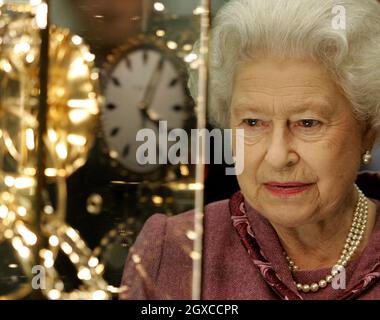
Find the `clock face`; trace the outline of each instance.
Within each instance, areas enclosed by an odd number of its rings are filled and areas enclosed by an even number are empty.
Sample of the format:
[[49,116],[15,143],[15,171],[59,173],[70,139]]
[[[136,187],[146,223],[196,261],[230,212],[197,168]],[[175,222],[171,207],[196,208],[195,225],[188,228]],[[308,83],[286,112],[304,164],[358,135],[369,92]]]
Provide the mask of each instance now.
[[[138,174],[143,174],[159,169],[158,158],[160,151],[167,154],[167,150],[174,142],[167,142],[167,148],[162,149],[159,143],[159,121],[165,121],[169,131],[175,128],[184,128],[185,123],[189,116],[189,112],[187,108],[188,99],[181,74],[172,61],[161,51],[153,47],[141,46],[127,52],[115,65],[108,77],[108,81],[105,90],[105,97],[106,101],[103,113],[102,124],[105,137],[112,157],[117,159],[126,169]],[[145,128],[152,129],[156,138],[156,164],[140,164],[139,156],[143,156],[136,153],[137,149],[145,142],[136,141],[136,135],[139,130]]]

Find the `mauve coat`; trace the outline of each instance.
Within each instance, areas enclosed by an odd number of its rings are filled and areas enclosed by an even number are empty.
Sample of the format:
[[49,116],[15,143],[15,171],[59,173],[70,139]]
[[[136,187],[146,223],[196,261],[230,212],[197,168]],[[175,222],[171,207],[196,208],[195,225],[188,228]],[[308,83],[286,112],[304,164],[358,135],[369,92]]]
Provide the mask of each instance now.
[[[120,298],[127,299],[191,299],[192,261],[188,254],[192,251],[193,242],[187,237],[187,231],[193,230],[194,210],[174,216],[168,217],[162,214],[155,214],[148,219],[130,251],[126,261],[122,284],[126,288]],[[267,299],[281,299],[278,295],[271,289],[249,256],[232,224],[228,202],[227,199],[209,204],[205,208],[205,228],[203,258],[203,272],[202,299]],[[374,279],[371,287],[359,295],[357,299],[380,299],[380,218],[380,174],[373,172],[363,172],[358,175],[357,183],[366,196],[377,204],[377,217],[375,226],[370,240],[360,257],[350,262],[346,269],[346,289],[333,289],[331,285],[314,293],[301,293],[302,299],[339,299],[343,292],[366,283],[370,279]],[[271,224],[245,201],[248,217],[260,248],[275,270],[278,276],[287,287],[296,292],[294,280],[282,253],[283,249]],[[297,280],[303,283],[315,282],[326,276],[331,271],[328,269],[311,271],[301,271],[296,274]]]

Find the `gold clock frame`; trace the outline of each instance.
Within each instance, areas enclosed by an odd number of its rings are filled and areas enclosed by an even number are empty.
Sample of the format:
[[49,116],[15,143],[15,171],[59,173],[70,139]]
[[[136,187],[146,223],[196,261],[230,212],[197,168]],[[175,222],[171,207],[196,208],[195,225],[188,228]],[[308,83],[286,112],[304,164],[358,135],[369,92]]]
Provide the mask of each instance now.
[[[143,34],[140,34],[127,40],[127,42],[111,51],[107,56],[107,60],[102,69],[100,82],[103,95],[107,85],[110,80],[110,76],[114,69],[127,54],[140,48],[147,48],[161,52],[171,62],[178,72],[186,96],[185,105],[187,116],[184,120],[184,128],[188,133],[195,121],[194,108],[194,103],[190,95],[187,85],[187,71],[185,63],[181,61],[181,58],[177,55],[175,50],[169,49],[163,39],[155,36]],[[176,165],[162,164],[148,172],[144,173],[136,173],[124,167],[117,158],[113,158],[110,154],[111,150],[106,141],[105,134],[102,124],[103,116],[103,108],[100,112],[99,132],[98,137],[100,141],[100,146],[101,150],[109,159],[112,168],[120,174],[120,179],[127,180],[126,183],[131,182],[167,182],[174,181],[182,177],[179,168],[180,164]],[[189,168],[192,164],[186,164]]]

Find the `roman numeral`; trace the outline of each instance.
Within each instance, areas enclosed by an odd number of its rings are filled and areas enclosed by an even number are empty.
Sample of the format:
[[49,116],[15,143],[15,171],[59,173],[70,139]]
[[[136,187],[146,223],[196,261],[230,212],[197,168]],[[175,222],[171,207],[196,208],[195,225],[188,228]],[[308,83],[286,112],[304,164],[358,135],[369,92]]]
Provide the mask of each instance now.
[[116,127],[112,129],[110,133],[111,136],[113,137],[117,135],[120,129],[119,127]]
[[173,78],[169,84],[169,87],[172,87],[176,85],[178,81],[178,78]]
[[124,158],[128,156],[130,148],[129,144],[128,144],[124,147],[123,152],[122,154]]
[[126,65],[129,70],[132,70],[132,65],[130,60],[127,56],[125,59],[125,61]]
[[106,105],[106,109],[111,111],[115,109],[116,109],[116,107],[113,103],[109,103]]
[[120,81],[115,77],[113,77],[111,78],[114,85],[120,87]]
[[143,57],[142,55],[143,59],[143,63],[146,64],[148,60],[148,51],[147,50],[143,50]]
[[165,59],[162,57],[161,56],[158,66],[158,70],[161,70],[163,67]]

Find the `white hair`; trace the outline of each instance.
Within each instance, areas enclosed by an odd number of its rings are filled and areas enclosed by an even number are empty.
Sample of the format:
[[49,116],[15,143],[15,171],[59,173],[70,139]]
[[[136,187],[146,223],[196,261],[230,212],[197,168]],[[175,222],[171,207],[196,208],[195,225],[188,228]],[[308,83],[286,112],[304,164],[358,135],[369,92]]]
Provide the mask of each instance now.
[[[333,80],[341,87],[352,104],[355,113],[360,120],[368,120],[379,136],[380,128],[380,4],[373,0],[230,0],[219,11],[213,22],[210,53],[210,70],[208,117],[211,124],[218,127],[228,127],[233,80],[236,64],[243,60],[264,54],[284,57],[301,56],[308,56],[326,66]],[[334,19],[345,12],[345,29],[334,28]],[[190,87],[193,97],[196,97],[196,71],[190,71]],[[341,26],[344,21],[339,21]]]

